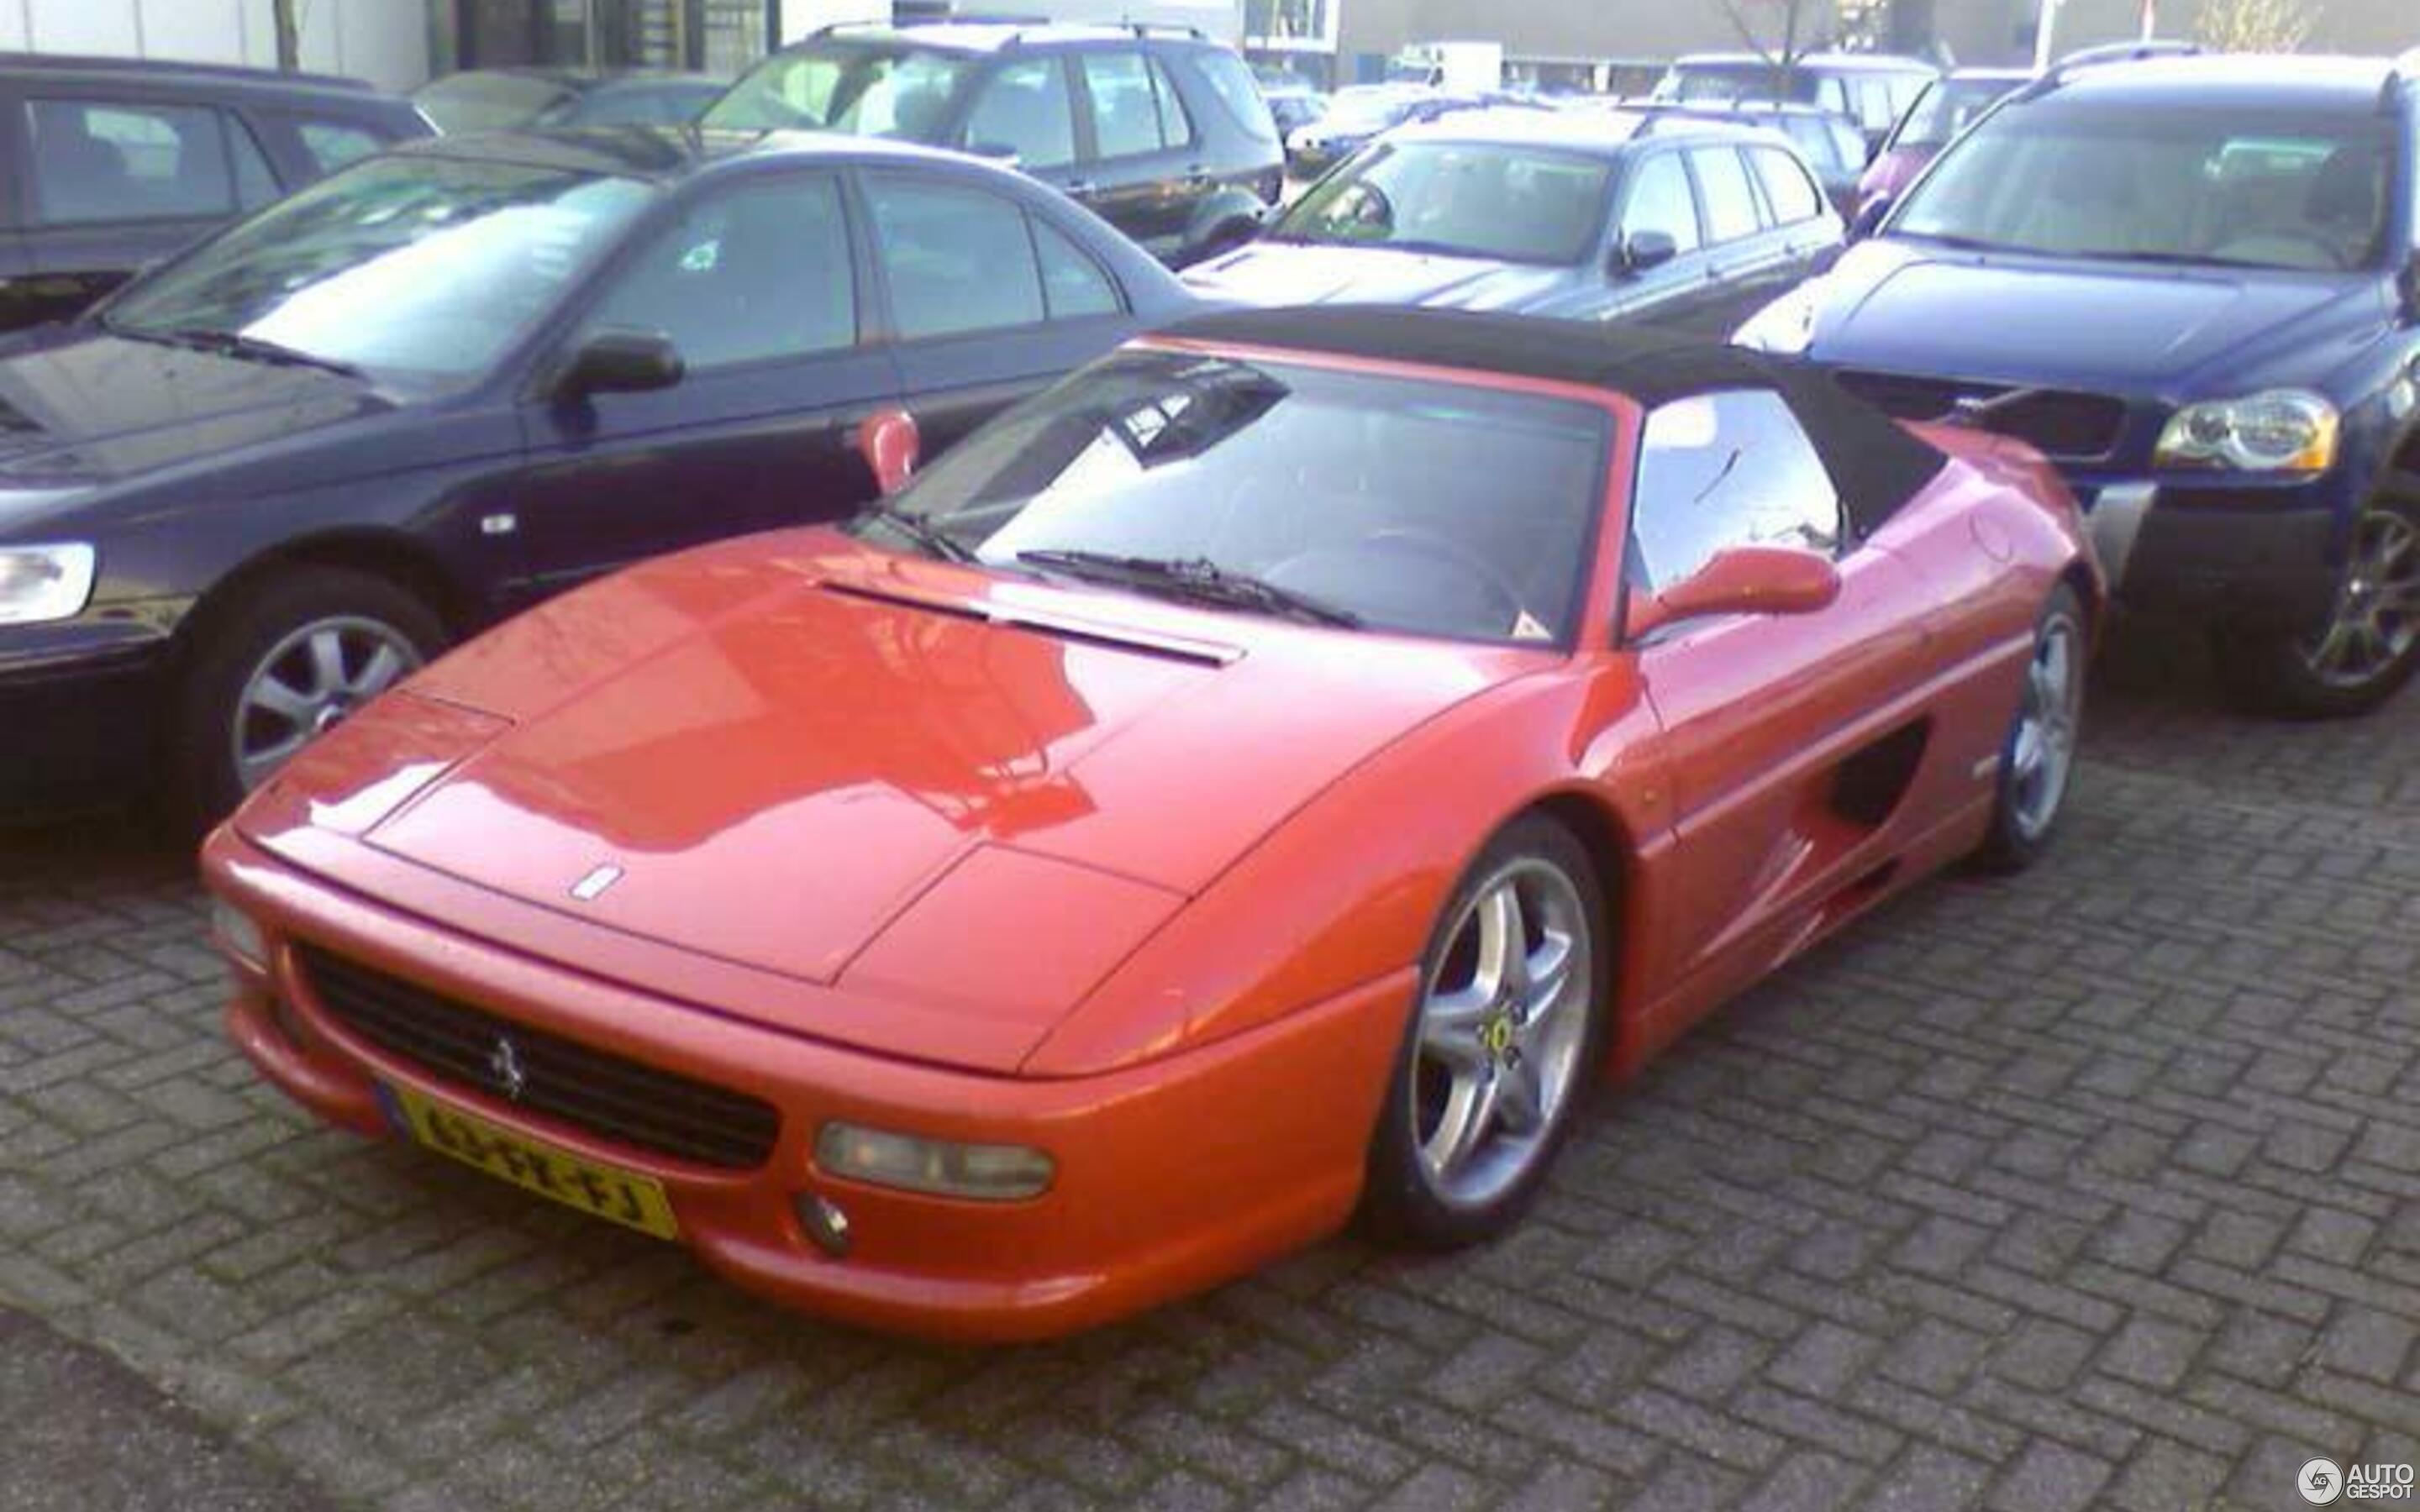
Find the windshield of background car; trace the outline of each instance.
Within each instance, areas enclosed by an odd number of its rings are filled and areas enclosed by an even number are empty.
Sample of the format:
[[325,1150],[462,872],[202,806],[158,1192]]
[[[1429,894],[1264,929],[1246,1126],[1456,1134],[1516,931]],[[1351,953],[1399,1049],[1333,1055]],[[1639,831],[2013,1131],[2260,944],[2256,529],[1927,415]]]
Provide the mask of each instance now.
[[[1563,642],[1574,629],[1603,500],[1610,416],[1591,404],[1468,385],[1188,353],[1139,351],[1120,354],[1076,375],[948,451],[892,501],[993,565],[1019,571],[1025,551],[1081,551],[1211,564],[1351,612],[1371,628],[1512,644]],[[880,538],[879,521],[859,527]]]
[[944,134],[952,100],[964,79],[981,61],[976,56],[908,47],[834,43],[784,52],[765,60],[705,112],[699,124],[710,128],[752,130],[809,129],[939,144]]
[[472,71],[444,76],[416,90],[411,98],[442,133],[456,134],[511,129],[530,124],[543,114],[573,99],[573,91],[557,83],[531,75]]
[[1929,84],[1890,145],[1895,148],[1939,148],[1972,123],[1991,105],[2015,87],[2012,81],[1944,79]]
[[1816,80],[1813,75],[1793,69],[1782,69],[1760,61],[1676,66],[1656,87],[1653,98],[1683,101],[1730,101],[1751,100],[1815,100]]
[[1348,89],[1333,97],[1319,124],[1328,131],[1345,134],[1373,133],[1398,124],[1409,116],[1419,101],[1420,96],[1388,92],[1357,93]]
[[1513,146],[1394,141],[1381,145],[1321,181],[1282,216],[1269,232],[1271,239],[1342,245],[1376,246],[1527,263],[1570,265],[1589,255],[1606,221],[1610,164],[1582,154]]
[[401,385],[442,387],[484,372],[550,309],[659,192],[635,180],[517,164],[409,156],[376,159],[355,165],[260,212],[194,253],[127,287],[101,314],[114,332],[164,338],[239,334],[353,367]]
[[2064,256],[2333,271],[2369,266],[2381,255],[2392,154],[2389,118],[2368,113],[2315,114],[2081,101],[2052,97],[2002,109],[1958,140],[1889,223],[1890,232],[1975,247]]

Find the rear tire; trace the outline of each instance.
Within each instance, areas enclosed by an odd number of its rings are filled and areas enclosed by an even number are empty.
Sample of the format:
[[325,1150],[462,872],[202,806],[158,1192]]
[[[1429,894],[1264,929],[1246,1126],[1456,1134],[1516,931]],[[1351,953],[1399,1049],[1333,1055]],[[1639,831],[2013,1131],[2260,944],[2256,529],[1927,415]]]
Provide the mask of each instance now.
[[2214,660],[2232,701],[2252,712],[2295,718],[2335,718],[2360,716],[2377,709],[2420,672],[2420,478],[2408,484],[2384,490],[2359,516],[2328,620],[2316,629],[2300,632],[2221,632],[2213,638]]
[[1568,829],[1543,814],[1518,818],[1491,841],[1452,892],[1435,929],[1368,1159],[1362,1214],[1365,1228],[1383,1242],[1432,1250],[1457,1247],[1496,1236],[1512,1224],[1541,1186],[1603,1057],[1610,978],[1604,893],[1589,854]]
[[1990,827],[1975,859],[1987,870],[2011,873],[2031,865],[2049,846],[2071,784],[2081,731],[2090,631],[2074,588],[2063,582],[2055,589],[2040,613],[2024,684],[2001,752]]
[[241,597],[204,625],[173,697],[174,715],[163,754],[167,820],[182,837],[197,837],[228,813],[300,748],[436,656],[449,640],[442,621],[426,603],[387,579],[351,569],[316,566],[286,571],[238,591]]

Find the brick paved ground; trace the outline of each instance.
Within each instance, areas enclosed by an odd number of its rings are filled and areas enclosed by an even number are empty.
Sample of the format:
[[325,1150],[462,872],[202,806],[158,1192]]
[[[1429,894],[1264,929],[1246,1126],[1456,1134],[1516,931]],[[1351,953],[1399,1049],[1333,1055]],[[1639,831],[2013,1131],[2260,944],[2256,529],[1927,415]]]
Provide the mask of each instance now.
[[2304,1458],[2420,1461],[2420,693],[2358,726],[2262,727],[2220,713],[2148,642],[2101,683],[2079,803],[2056,856],[2014,884],[1958,878],[1925,889],[1713,1021],[1637,1088],[1601,1102],[1527,1228],[1494,1250],[1412,1264],[1341,1242],[1198,1303],[1063,1347],[988,1354],[894,1344],[779,1315],[722,1288],[675,1250],[582,1221],[439,1162],[319,1130],[255,1083],[218,1038],[216,970],[180,868],[92,825],[0,842],[0,1299],[114,1352],[249,1450],[348,1503],[388,1508],[1386,1507],[2173,1508],[2301,1506],[2288,1482]]

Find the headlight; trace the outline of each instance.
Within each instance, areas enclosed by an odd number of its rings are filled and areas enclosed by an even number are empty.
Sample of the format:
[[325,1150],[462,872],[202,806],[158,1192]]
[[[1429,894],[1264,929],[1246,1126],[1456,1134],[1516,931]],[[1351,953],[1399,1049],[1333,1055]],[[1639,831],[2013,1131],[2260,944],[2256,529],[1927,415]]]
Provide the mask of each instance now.
[[1013,1145],[963,1144],[923,1138],[832,1121],[820,1129],[815,1149],[815,1163],[829,1174],[893,1188],[977,1200],[1010,1201],[1034,1197],[1048,1188],[1056,1170],[1051,1157],[1042,1150]]
[[2279,390],[2233,400],[2190,404],[2180,410],[2165,426],[2155,449],[2154,466],[2231,469],[2243,471],[2313,473],[2325,471],[2335,459],[2339,432],[2339,412],[2325,397],[2305,391]]
[[231,903],[214,897],[211,901],[210,924],[213,935],[226,952],[255,970],[266,970],[268,953],[264,935],[256,921]]
[[1794,357],[1804,355],[1811,346],[1816,311],[1816,301],[1803,287],[1780,297],[1760,310],[1739,328],[1731,339],[1734,345],[1776,355]]
[[96,569],[96,550],[88,543],[0,547],[0,625],[34,624],[69,618],[82,611],[89,598]]

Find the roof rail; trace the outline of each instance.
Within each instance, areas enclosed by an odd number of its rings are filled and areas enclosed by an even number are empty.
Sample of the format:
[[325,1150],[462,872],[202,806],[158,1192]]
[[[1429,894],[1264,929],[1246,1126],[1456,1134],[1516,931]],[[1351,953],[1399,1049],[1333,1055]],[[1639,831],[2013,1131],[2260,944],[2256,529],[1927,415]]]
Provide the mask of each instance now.
[[1198,26],[1189,23],[1171,23],[1128,22],[1124,27],[1137,37],[1171,36],[1205,41],[1208,36]]
[[2165,57],[2199,55],[2206,51],[2200,44],[2187,40],[2151,39],[2088,47],[2064,55],[2055,62],[2050,71],[2054,75],[2075,69]]

